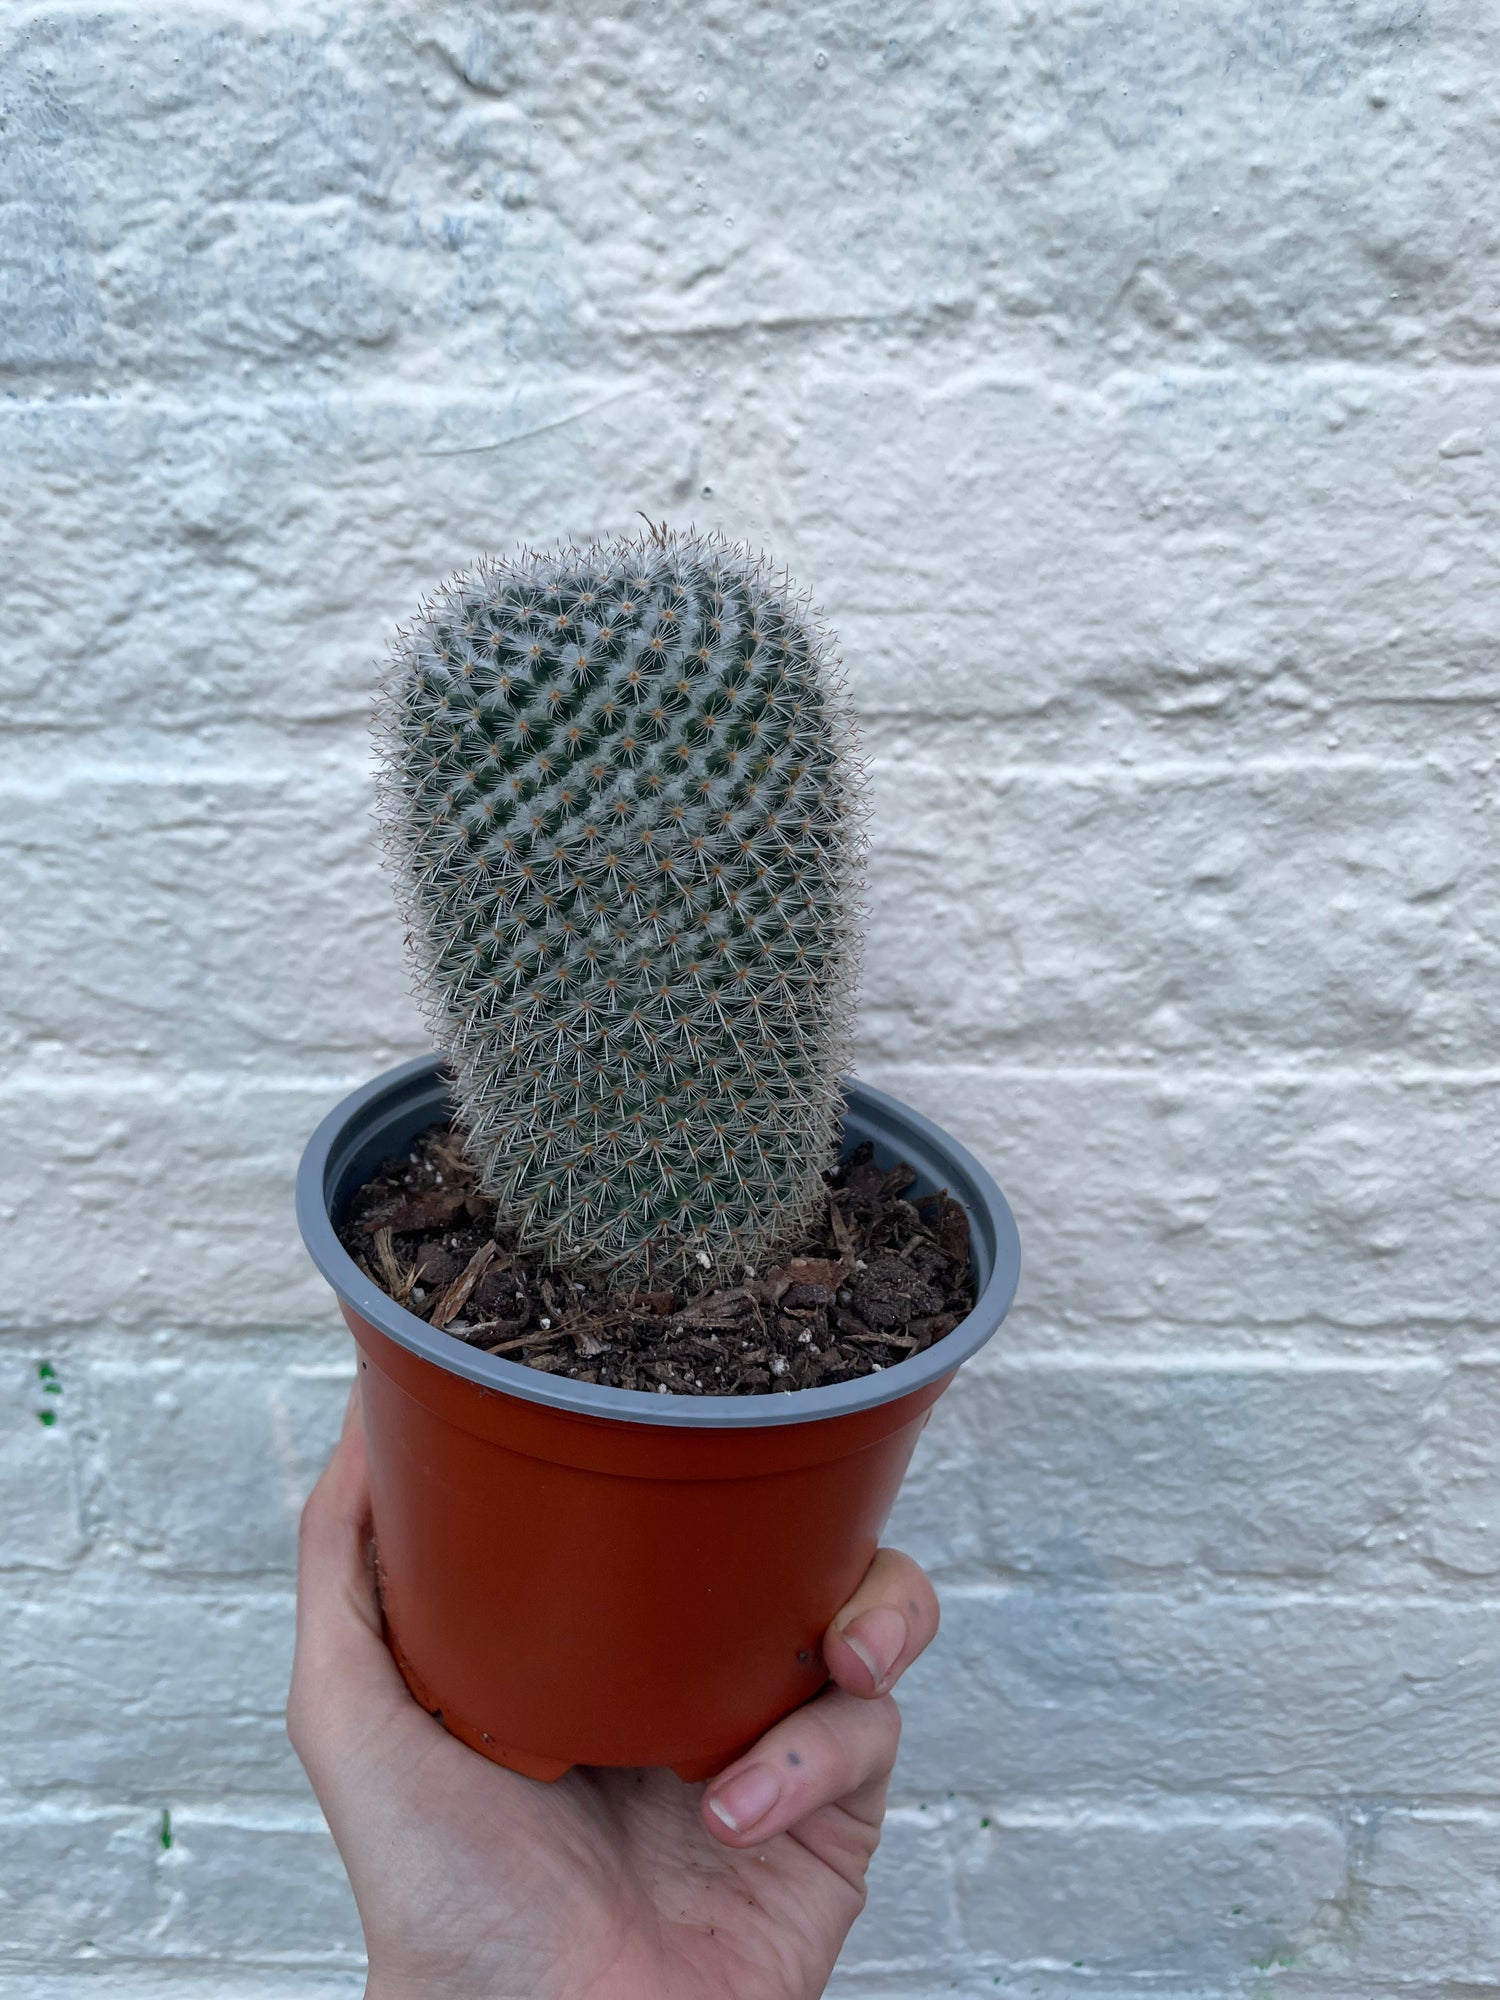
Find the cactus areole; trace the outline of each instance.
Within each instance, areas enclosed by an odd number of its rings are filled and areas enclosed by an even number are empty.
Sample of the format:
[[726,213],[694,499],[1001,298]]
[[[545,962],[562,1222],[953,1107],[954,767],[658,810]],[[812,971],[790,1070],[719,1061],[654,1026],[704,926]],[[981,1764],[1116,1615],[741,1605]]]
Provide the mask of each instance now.
[[858,950],[856,902],[863,860],[862,774],[832,642],[805,601],[767,561],[719,538],[655,530],[636,539],[486,559],[442,585],[398,637],[379,703],[380,813],[398,882],[420,994],[453,1079],[453,1103],[482,1182],[523,1244],[564,1265],[610,1268],[625,1282],[695,1275],[729,1283],[791,1241],[814,1213],[836,1151]]

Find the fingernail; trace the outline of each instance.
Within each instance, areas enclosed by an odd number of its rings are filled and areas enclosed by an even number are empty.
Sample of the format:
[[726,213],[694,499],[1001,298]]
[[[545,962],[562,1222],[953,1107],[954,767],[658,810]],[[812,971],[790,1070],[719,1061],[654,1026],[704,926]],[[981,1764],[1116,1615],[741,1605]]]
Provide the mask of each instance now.
[[893,1669],[906,1643],[907,1629],[903,1615],[892,1607],[877,1607],[863,1613],[844,1630],[842,1635],[870,1671],[875,1686],[879,1687]]
[[742,1832],[764,1817],[780,1796],[780,1784],[771,1771],[763,1766],[752,1766],[738,1774],[710,1796],[709,1803],[715,1814],[733,1831]]

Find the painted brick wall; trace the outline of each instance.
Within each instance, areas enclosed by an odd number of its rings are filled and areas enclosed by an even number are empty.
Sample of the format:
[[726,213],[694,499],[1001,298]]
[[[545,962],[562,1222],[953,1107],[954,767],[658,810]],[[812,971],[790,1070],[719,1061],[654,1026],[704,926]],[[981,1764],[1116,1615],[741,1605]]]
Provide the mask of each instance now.
[[879,788],[863,1070],[949,1123],[995,1167],[1019,1214],[1029,1262],[1015,1318],[933,1423],[898,1528],[942,1583],[945,1632],[910,1684],[896,1812],[836,1990],[870,2000],[1500,1996],[1500,1319],[1497,1315],[1496,461],[1492,419],[1500,353],[1500,18],[1474,0],[924,0],[520,6],[178,0],[144,9],[21,0],[0,21],[0,441],[5,529],[0,1015],[5,1328],[0,1369],[0,1988],[22,2000],[326,2000],[360,1991],[358,1931],[336,1861],[282,1734],[295,1512],[330,1443],[351,1361],[290,1226],[289,1183],[302,1137],[335,1094],[420,1044],[369,829],[363,708],[382,637],[422,586],[484,546],[687,516],[764,541],[814,588],[843,640]]

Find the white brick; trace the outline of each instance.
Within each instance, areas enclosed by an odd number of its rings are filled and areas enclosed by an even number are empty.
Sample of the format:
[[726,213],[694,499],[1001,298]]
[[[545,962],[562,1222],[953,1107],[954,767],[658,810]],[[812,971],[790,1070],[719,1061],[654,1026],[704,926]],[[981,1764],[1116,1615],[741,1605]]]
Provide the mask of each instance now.
[[1419,1465],[1424,1498],[1422,1546],[1432,1561],[1462,1576],[1489,1578],[1500,1572],[1500,1469],[1496,1463],[1495,1439],[1500,1435],[1500,1367],[1492,1363],[1456,1368],[1445,1384]]
[[1205,1596],[1018,1586],[1004,1591],[946,1590],[939,1641],[906,1678],[902,1798],[909,1796],[914,1773],[954,1773],[968,1789],[1103,1792],[1145,1786],[1167,1793],[1211,1790],[1309,1801],[1386,1794],[1480,1800],[1500,1796],[1500,1742],[1490,1724],[1500,1657],[1500,1613],[1492,1604],[1411,1597],[1307,1595]]
[[[836,1966],[826,1991],[833,1996],[854,1996],[854,2000],[929,2000],[938,1993],[949,2000],[1019,2000],[1019,1993],[1006,1993],[1003,1982],[988,1973],[972,1973],[966,1978],[955,1975],[946,1976],[933,1970],[917,1973],[873,1974],[857,1963],[849,1970]],[[1036,1991],[1034,1982],[1026,2000],[1031,2000]],[[1098,1996],[1098,2000],[1115,2000],[1115,1996]]]
[[[1273,2000],[1333,2000],[1407,2000],[1414,1994],[1427,1996],[1427,2000],[1458,2000],[1451,1985],[1417,1985],[1408,1980],[1376,1981],[1362,1978],[1351,1982],[1318,1970],[1315,1965],[1301,1971],[1303,1954],[1279,1954],[1270,1966],[1255,1968],[1270,1978],[1262,1977],[1260,1993],[1251,1988],[1256,2000]],[[1496,2000],[1500,1987],[1484,1983],[1460,1987],[1461,2000]]]
[[363,1955],[362,1933],[352,1894],[332,1840],[319,1816],[263,1813],[258,1823],[239,1813],[187,1808],[172,1815],[172,1849],[161,1857],[160,1873],[169,1884],[170,1913],[157,1945],[166,1955],[271,1966],[289,1961],[358,1965]]
[[[1187,711],[1216,716],[1219,754],[1242,756],[1241,714],[1259,737],[1336,748],[1338,732],[1316,704],[1483,698],[1488,685],[1480,604],[1496,495],[1487,460],[1442,461],[1434,428],[1448,421],[1485,422],[1474,389],[1455,378],[1433,394],[1384,377],[1358,386],[1316,371],[1250,375],[1163,371],[1085,392],[936,355],[852,379],[807,365],[751,434],[751,454],[768,453],[792,416],[809,470],[857,453],[862,477],[836,511],[799,492],[811,524],[789,556],[807,576],[862,580],[820,595],[845,638],[863,703],[922,717],[1031,716],[1048,705],[1063,711],[1066,732],[1097,708],[1174,725]],[[913,509],[913,466],[942,465],[941,501]],[[1345,390],[1367,405],[1370,418],[1332,429]],[[873,655],[856,645],[878,620],[883,637]],[[864,617],[848,627],[843,602]]]
[[0,1969],[8,1960],[67,1960],[81,1953],[108,1952],[122,1941],[146,1939],[161,1912],[157,1863],[162,1853],[160,1812],[138,1807],[60,1808],[45,1802],[26,1812],[0,1812]]
[[325,1328],[337,1324],[337,1305],[301,1249],[292,1212],[293,1177],[305,1139],[338,1098],[373,1071],[369,1068],[318,1084],[237,1084],[200,1076],[175,1085],[143,1076],[133,1085],[109,1082],[93,1086],[74,1077],[11,1090],[0,1097],[0,1118],[28,1136],[27,1150],[0,1153],[0,1216],[20,1243],[60,1246],[63,1256],[45,1288],[0,1301],[0,1311],[21,1325],[273,1326],[298,1321]]
[[58,784],[0,792],[0,845],[17,855],[0,888],[0,1032],[42,1061],[64,1048],[71,1058],[127,1063],[138,1069],[245,1070],[378,1059],[393,1062],[421,1043],[421,1026],[410,996],[392,885],[379,864],[367,757],[290,775],[231,769],[165,785],[157,773],[94,768]]
[[352,1346],[340,1371],[307,1372],[213,1351],[196,1361],[137,1357],[103,1361],[90,1371],[99,1443],[97,1503],[112,1533],[150,1565],[199,1572],[295,1572],[297,1516],[337,1439],[353,1370]]
[[1375,1810],[1369,1814],[1357,1843],[1347,1913],[1312,1957],[1312,1969],[1347,1976],[1410,1982],[1414,1988],[1450,1981],[1474,1989],[1500,1987],[1500,1821],[1493,1812]]
[[262,1806],[258,1815],[166,1806],[61,1806],[45,1800],[27,1809],[0,1812],[0,1985],[8,1962],[103,1960],[114,1966],[132,1958],[261,1964],[267,1968],[300,1960],[325,1966],[362,1961],[360,1922],[335,1845],[319,1813]]
[[168,1806],[175,1795],[242,1786],[306,1796],[306,1785],[284,1734],[284,1705],[292,1651],[292,1599],[287,1591],[256,1593],[173,1589],[145,1577],[101,1573],[0,1588],[0,1675],[8,1694],[0,1713],[0,1764],[10,1785],[25,1790],[63,1785],[147,1797]]
[[841,1955],[839,1964],[844,1972],[895,1966],[927,1968],[954,1963],[962,1952],[951,1835],[939,1815],[928,1816],[913,1809],[899,1809],[888,1815],[868,1878],[869,1900]]
[[1335,763],[1272,760],[1252,770],[1210,762],[1014,773],[992,755],[991,763],[892,756],[877,765],[876,850],[865,1045],[878,1060],[996,1057],[1100,1063],[1138,1060],[1145,1050],[1178,1062],[1228,1065],[1313,1054],[1487,1065],[1495,1045],[1500,903],[1489,782],[1386,757]]
[[[470,393],[378,395],[332,405],[302,395],[204,405],[73,402],[4,413],[0,433],[21,525],[15,669],[0,717],[75,728],[78,676],[91,688],[87,720],[175,730],[341,718],[358,726],[384,641],[422,587],[501,537],[496,521],[524,519],[533,535],[622,529],[635,521],[620,492],[645,493],[766,542],[816,593],[841,640],[860,707],[914,720],[1065,715],[1065,745],[1106,716],[1197,732],[1208,715],[1219,756],[1243,756],[1246,728],[1267,746],[1322,753],[1341,739],[1325,705],[1484,703],[1489,689],[1484,594],[1497,508],[1490,458],[1441,459],[1442,434],[1489,421],[1488,395],[1461,372],[1423,382],[1330,379],[1326,373],[1125,375],[1087,391],[935,345],[875,366],[805,354],[685,424],[680,366],[640,363],[559,384],[524,380],[504,410]],[[942,505],[912,508],[913,467],[943,466]],[[824,470],[857,454],[861,476],[830,504]],[[101,624],[78,609],[100,599],[117,610]]]
[[933,1568],[1128,1584],[1162,1573],[1281,1577],[1378,1574],[1402,1564],[1415,1526],[1419,1456],[1427,1447],[1426,1409],[1443,1376],[1434,1362],[1390,1368],[1309,1363],[1282,1367],[1246,1362],[1114,1365],[1071,1354],[1013,1361],[1004,1351],[962,1374],[944,1398],[924,1436],[887,1536]]
[[[273,35],[234,13],[173,12],[144,40],[118,15],[44,17],[7,60],[21,78],[14,180],[30,201],[13,223],[13,252],[29,275],[11,360],[174,369],[337,358],[347,368],[378,342],[380,366],[571,360],[599,340],[800,323],[835,313],[843,326],[905,310],[921,323],[977,315],[989,339],[1044,333],[1058,352],[1087,343],[1109,356],[1371,355],[1403,362],[1492,352],[1494,244],[1462,228],[1486,192],[1491,138],[1470,79],[1489,54],[1483,16],[1394,16],[1364,0],[1303,13],[1290,28],[1207,11],[1184,33],[1141,4],[1102,19],[1076,4],[1031,17],[996,8],[956,20],[902,4],[873,28],[852,8],[826,9],[793,36],[765,9],[718,22],[677,4],[640,23],[602,16],[582,43],[563,18],[434,17],[410,4],[346,21],[307,17]],[[69,118],[50,117],[45,83],[62,71]],[[160,202],[146,158],[169,172],[174,201]],[[37,270],[24,253],[51,238],[60,250]]]
[[7,1961],[53,1963],[101,1959],[113,1965],[135,1958],[218,1962],[359,1964],[363,1939],[348,1882],[320,1815],[282,1806],[235,1814],[195,1807],[69,1806],[44,1801],[28,1809],[0,1811],[0,1985]]
[[246,1970],[188,1962],[179,1966],[157,1959],[132,1964],[85,1955],[85,1965],[65,1970],[21,1970],[7,1973],[6,2000],[104,2000],[214,2000],[361,2000],[366,1984],[364,1970],[282,1969],[259,1967]]
[[45,1346],[32,1350],[17,1346],[0,1349],[0,1568],[64,1568],[77,1559],[86,1547],[75,1441],[79,1381],[70,1365]]
[[1071,1341],[1084,1328],[1091,1343],[1115,1320],[1127,1326],[1132,1351],[1148,1338],[1225,1329],[1238,1348],[1248,1329],[1299,1328],[1406,1331],[1414,1322],[1485,1326],[1491,1323],[1493,1246],[1487,1204],[1500,1170],[1500,1134],[1492,1110],[1500,1086],[1489,1072],[1341,1073],[1335,1069],[1122,1070],[1019,1069],[890,1061],[866,1063],[863,1074],[942,1122],[992,1168],[1016,1210],[1024,1249],[1021,1301],[1032,1318]]
[[[602,477],[580,462],[579,411],[630,386],[612,381],[592,385],[518,385],[502,399],[387,389],[370,400],[286,394],[273,401],[218,396],[210,402],[84,400],[0,411],[0,441],[23,535],[16,561],[15,659],[0,690],[0,720],[67,732],[48,738],[53,757],[103,724],[160,730],[151,762],[186,760],[245,720],[271,732],[338,720],[351,764],[367,753],[366,719],[387,641],[423,588],[502,538],[498,524],[523,515],[558,532],[587,527],[586,512],[616,505]],[[670,490],[685,444],[673,430],[621,441],[644,493]]]
[[959,1868],[960,1911],[967,1951],[1005,1967],[1072,1968],[1096,1977],[1189,1974],[1200,1980],[1228,1980],[1285,1953],[1347,1883],[1344,1834],[1328,1819],[1309,1814],[1285,1817],[1185,1810],[1164,1819],[1145,1813],[1018,1814],[996,1807],[983,1828],[969,1830]]
[[[357,90],[317,53],[315,38],[288,41],[233,24],[168,17],[148,37],[131,36],[124,20],[105,15],[87,23],[64,16],[35,19],[11,39],[6,65],[16,79],[17,129],[11,156],[12,190],[30,197],[10,229],[35,214],[42,237],[61,228],[72,253],[62,269],[32,266],[13,321],[9,361],[109,362],[144,355],[166,364],[212,352],[222,359],[346,348],[383,337],[392,311],[389,288],[361,254],[360,203],[382,192],[371,172],[379,153]],[[162,204],[145,158],[172,163],[174,201]],[[49,84],[61,69],[70,89],[61,107]],[[172,217],[194,217],[193,233],[172,233]],[[5,246],[17,260],[26,240],[13,233]],[[111,86],[123,71],[132,81],[128,92]]]

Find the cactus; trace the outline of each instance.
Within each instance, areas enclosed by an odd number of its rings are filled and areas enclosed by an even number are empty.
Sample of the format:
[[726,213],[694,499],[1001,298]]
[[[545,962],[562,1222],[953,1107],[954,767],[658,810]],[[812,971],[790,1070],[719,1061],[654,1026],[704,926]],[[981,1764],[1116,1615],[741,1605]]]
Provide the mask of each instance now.
[[565,1266],[609,1269],[621,1280],[731,1279],[762,1264],[811,1221],[836,1149],[858,950],[855,902],[863,857],[862,775],[832,643],[805,602],[766,561],[718,537],[656,529],[638,538],[484,560],[445,583],[398,636],[377,712],[380,816],[394,861],[418,988],[453,1078],[453,1103],[481,1182],[521,1245]]

